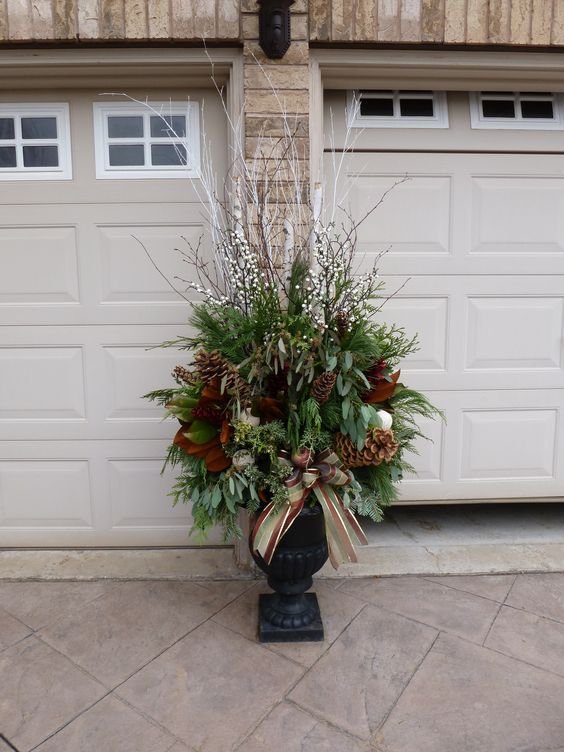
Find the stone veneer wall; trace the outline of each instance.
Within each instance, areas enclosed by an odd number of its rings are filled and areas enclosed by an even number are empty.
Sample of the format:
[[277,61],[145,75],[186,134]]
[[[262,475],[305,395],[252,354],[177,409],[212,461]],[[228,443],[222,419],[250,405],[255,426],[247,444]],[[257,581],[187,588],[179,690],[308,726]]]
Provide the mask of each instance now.
[[564,0],[310,0],[311,41],[328,42],[359,42],[474,44],[540,45],[564,45]]
[[240,0],[0,0],[0,41],[79,40],[85,41],[160,40],[166,39],[240,41]]

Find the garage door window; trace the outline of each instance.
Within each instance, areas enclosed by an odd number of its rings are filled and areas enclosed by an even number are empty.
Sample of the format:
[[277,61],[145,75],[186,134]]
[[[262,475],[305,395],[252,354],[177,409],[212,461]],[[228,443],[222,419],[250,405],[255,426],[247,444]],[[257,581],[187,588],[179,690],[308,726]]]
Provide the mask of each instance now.
[[96,157],[97,177],[103,179],[121,179],[197,177],[199,173],[199,126],[198,103],[152,103],[147,105],[134,103],[95,103],[94,108],[96,143]]
[[72,177],[71,164],[68,104],[0,104],[0,180],[51,180],[68,179]]
[[473,129],[504,129],[541,130],[564,129],[564,124],[561,96],[552,93],[492,92],[478,92],[470,94],[471,123]]
[[382,90],[349,91],[348,101],[349,125],[353,127],[359,127],[426,128],[448,128],[448,114],[446,92],[422,91]]

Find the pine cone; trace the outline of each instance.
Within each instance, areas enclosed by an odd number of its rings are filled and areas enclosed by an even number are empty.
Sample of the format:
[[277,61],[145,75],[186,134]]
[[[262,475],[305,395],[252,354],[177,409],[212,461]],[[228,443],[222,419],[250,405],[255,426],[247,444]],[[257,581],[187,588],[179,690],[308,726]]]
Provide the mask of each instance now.
[[350,468],[377,465],[383,462],[390,462],[398,450],[399,446],[395,440],[392,431],[378,428],[369,429],[363,449],[359,450],[350,438],[340,433],[335,434],[334,446],[345,466]]
[[178,383],[184,383],[189,384],[194,383],[195,379],[194,374],[186,368],[182,366],[177,366],[173,369],[172,374],[173,378],[175,378]]
[[240,376],[236,367],[222,356],[217,350],[210,353],[200,349],[195,355],[194,362],[196,372],[199,378],[207,385],[216,379],[219,384],[224,380],[225,388],[225,392],[232,394],[236,394],[243,404],[250,404],[251,396],[249,384]]
[[335,322],[338,334],[342,338],[346,333],[348,329],[349,322],[349,318],[347,314],[342,310],[338,310],[335,315]]
[[398,450],[399,444],[396,442],[392,431],[388,429],[374,428],[368,432],[365,444],[366,448],[371,451],[376,461],[371,464],[379,464],[382,462],[390,462]]
[[313,382],[311,392],[311,397],[317,401],[319,405],[327,402],[335,384],[337,377],[336,372],[325,372],[316,378]]

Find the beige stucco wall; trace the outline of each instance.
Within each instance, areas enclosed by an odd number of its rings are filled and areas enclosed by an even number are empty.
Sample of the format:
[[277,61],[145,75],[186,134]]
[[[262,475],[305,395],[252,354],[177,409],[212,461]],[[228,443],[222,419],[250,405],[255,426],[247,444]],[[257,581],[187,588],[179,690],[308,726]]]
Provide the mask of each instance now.
[[[307,14],[309,8],[311,40],[319,42],[379,42],[461,44],[564,45],[564,0],[308,0],[296,0],[293,9],[293,36],[300,41],[307,37]],[[231,42],[252,38],[256,32],[256,20],[251,13],[257,9],[256,0],[0,0],[0,41],[9,42],[73,40],[91,41],[150,40],[212,40]]]

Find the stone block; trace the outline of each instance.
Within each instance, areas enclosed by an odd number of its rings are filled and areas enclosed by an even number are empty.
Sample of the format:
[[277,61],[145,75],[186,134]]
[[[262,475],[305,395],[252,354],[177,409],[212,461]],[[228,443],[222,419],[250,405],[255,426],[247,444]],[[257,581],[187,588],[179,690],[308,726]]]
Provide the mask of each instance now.
[[[331,14],[329,5],[326,0],[310,0],[309,16],[310,22],[310,39],[318,41],[330,41],[331,19]],[[359,0],[360,3],[365,0]]]
[[274,90],[281,89],[307,89],[309,84],[309,67],[305,65],[288,65],[252,64],[245,64],[244,74],[245,82],[245,88]]
[[510,28],[511,0],[490,0],[489,6],[488,25],[488,38],[491,43],[505,44],[509,42],[510,36]]
[[397,41],[400,37],[400,4],[399,0],[378,0],[377,21],[377,39],[380,41]]
[[511,7],[510,36],[510,40],[512,44],[529,44],[531,40],[530,32],[531,30],[531,15],[532,11],[531,4],[531,0],[512,0]]
[[101,22],[100,37],[106,39],[123,39],[125,34],[125,16],[123,4],[114,2],[116,0],[100,0],[100,18]]
[[443,0],[422,0],[422,42],[442,42],[444,38],[444,29],[445,21],[443,4]]
[[146,0],[125,0],[125,34],[128,39],[146,39],[148,36],[147,5]]
[[553,8],[553,0],[535,0],[532,7],[531,43],[535,45],[546,45],[550,44],[551,34],[551,27]]
[[57,39],[71,39],[76,37],[77,29],[77,8],[74,0],[53,0],[53,15],[54,37]]
[[37,40],[47,40],[54,38],[54,29],[53,6],[51,0],[35,0],[32,4],[32,22],[33,38]]
[[486,43],[488,38],[488,19],[487,4],[486,0],[468,0],[466,34],[466,41],[469,43]]
[[170,20],[169,3],[164,3],[160,0],[147,0],[147,10],[149,37],[152,39],[161,38],[166,38],[170,37]]
[[421,0],[402,0],[401,4],[400,23],[400,36],[402,42],[416,42],[421,40]]

